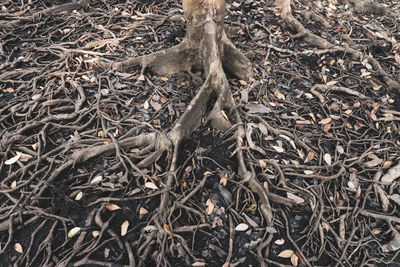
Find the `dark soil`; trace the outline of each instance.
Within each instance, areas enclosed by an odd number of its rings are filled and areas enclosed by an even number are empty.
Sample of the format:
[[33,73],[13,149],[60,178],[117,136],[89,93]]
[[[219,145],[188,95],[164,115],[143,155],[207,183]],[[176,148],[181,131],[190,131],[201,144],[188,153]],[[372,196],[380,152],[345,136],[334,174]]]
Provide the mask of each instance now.
[[[268,192],[287,200],[286,204],[270,200],[274,218],[268,226],[258,207],[259,199],[239,176],[235,148],[234,130],[222,132],[205,123],[180,145],[174,188],[165,187],[172,152],[165,152],[155,163],[139,170],[135,166],[147,155],[146,148],[134,147],[99,156],[84,163],[67,165],[75,152],[150,132],[165,133],[173,126],[201,86],[187,72],[165,77],[146,70],[144,81],[140,75],[140,66],[125,72],[100,70],[93,62],[100,57],[118,61],[127,57],[147,54],[179,44],[186,32],[180,1],[95,1],[64,11],[41,12],[71,1],[5,1],[0,4],[0,229],[0,266],[149,266],[153,265],[190,266],[221,266],[230,261],[231,266],[291,265],[296,257],[300,266],[400,266],[399,180],[387,184],[380,182],[380,177],[398,164],[400,159],[400,108],[398,92],[390,89],[368,62],[356,60],[348,54],[321,50],[309,45],[284,23],[272,1],[228,1],[226,24],[232,40],[252,61],[255,76],[247,82],[228,76],[234,98],[240,108],[244,127],[252,130],[243,145],[247,167],[255,172],[258,180]],[[352,42],[349,46],[375,58],[392,79],[400,82],[400,57],[399,4],[394,1],[378,1],[393,13],[382,15],[360,14],[338,1],[294,1],[294,16],[310,31],[334,44],[345,44],[347,34]],[[170,215],[163,226],[154,225],[163,192],[170,192]],[[345,87],[365,95],[363,99],[345,92],[333,90],[319,91],[325,99],[324,103],[309,89],[317,84]],[[329,28],[303,17],[300,12],[310,9],[320,15],[330,24]],[[181,207],[175,206],[200,184],[206,172],[211,172],[203,187]],[[168,225],[173,234],[157,239],[157,233]],[[12,164],[5,163],[21,151],[24,156]],[[125,220],[129,222],[128,233],[121,235],[121,226]],[[241,222],[250,226],[246,231],[234,230]],[[78,234],[67,237],[73,227],[81,227]],[[290,250],[295,256],[284,257],[280,252]],[[150,189],[144,185],[150,181],[159,189]],[[207,203],[214,203],[214,210],[208,214]],[[263,121],[279,133],[267,130]],[[113,211],[107,204],[116,204],[119,208]],[[87,99],[80,105],[82,97],[79,86]],[[100,175],[102,181],[90,183]],[[279,184],[282,175],[286,185]],[[194,72],[201,79],[203,72]]]

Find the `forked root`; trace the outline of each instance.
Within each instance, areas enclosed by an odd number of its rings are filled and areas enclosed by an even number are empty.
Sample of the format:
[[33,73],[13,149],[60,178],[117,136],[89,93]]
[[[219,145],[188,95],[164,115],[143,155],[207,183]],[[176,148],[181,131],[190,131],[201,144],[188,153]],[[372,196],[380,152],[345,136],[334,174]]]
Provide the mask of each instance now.
[[[187,138],[203,123],[210,121],[213,127],[219,130],[225,131],[231,128],[233,124],[237,124],[236,141],[238,165],[238,172],[244,183],[248,183],[250,188],[259,198],[261,212],[267,224],[272,223],[273,217],[267,193],[256,178],[255,174],[247,169],[242,149],[245,133],[240,116],[233,99],[224,69],[228,72],[242,79],[246,79],[252,76],[252,67],[250,62],[231,42],[227,37],[223,29],[223,11],[204,7],[203,12],[194,13],[186,12],[186,17],[188,21],[187,34],[184,40],[181,44],[164,51],[132,59],[128,59],[118,63],[103,62],[101,66],[106,68],[110,67],[114,70],[123,70],[138,65],[142,65],[142,73],[147,66],[159,74],[168,75],[183,71],[189,70],[193,67],[202,67],[207,78],[196,95],[189,104],[186,110],[167,134],[162,136],[160,149],[155,151],[152,158],[145,160],[146,165],[159,157],[165,151],[173,147],[173,154],[165,184],[167,188],[173,188],[177,167],[179,145],[181,141]],[[169,234],[162,225],[168,224],[168,207],[181,207],[172,201],[170,193],[167,191],[162,194],[158,212],[153,218],[153,222],[158,228],[158,242],[160,254],[164,254],[168,247],[167,237]],[[148,135],[141,140],[142,147],[157,138],[153,135]],[[213,99],[216,99],[210,112],[206,114],[207,108]],[[86,159],[88,156],[80,155],[79,160]],[[145,165],[139,162],[138,167]],[[169,225],[173,233],[173,225]],[[111,146],[105,150],[112,150]],[[232,115],[230,120],[228,115]]]
[[[350,54],[354,60],[358,60],[361,61],[365,60],[371,65],[374,70],[381,78],[386,84],[390,90],[394,90],[400,93],[400,83],[393,79],[391,77],[387,72],[385,72],[378,62],[372,56],[368,56],[364,54],[356,49],[349,47],[337,46],[332,44],[326,40],[314,34],[309,30],[304,27],[293,15],[291,5],[291,0],[277,0],[276,2],[277,6],[281,8],[281,16],[285,23],[296,32],[295,38],[301,38],[307,43],[312,46],[318,47],[324,49],[328,49],[332,50],[332,53],[339,52]],[[363,2],[373,3],[373,1],[368,0],[364,1],[358,1]],[[348,2],[357,2],[352,0]]]

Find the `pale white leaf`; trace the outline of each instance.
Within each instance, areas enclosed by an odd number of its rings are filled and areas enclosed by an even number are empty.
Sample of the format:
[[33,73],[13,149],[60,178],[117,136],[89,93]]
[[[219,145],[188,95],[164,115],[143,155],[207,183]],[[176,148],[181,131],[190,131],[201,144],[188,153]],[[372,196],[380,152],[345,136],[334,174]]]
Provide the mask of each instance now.
[[78,201],[83,197],[83,192],[81,191],[76,195],[75,200]]
[[282,245],[286,242],[285,241],[282,237],[281,239],[276,239],[278,240],[274,241],[274,244],[278,245]]
[[197,261],[193,263],[192,266],[195,267],[205,267],[206,265],[206,263],[205,262]]
[[277,151],[277,152],[282,153],[285,151],[284,148],[283,148],[279,146],[273,146],[271,147]]
[[157,185],[153,184],[155,183],[150,182],[146,182],[145,185],[146,188],[157,190],[158,189]]
[[13,157],[5,161],[6,166],[7,165],[11,165],[18,161],[20,158],[22,154],[21,152],[16,152],[16,156]]
[[16,252],[17,250],[17,252],[22,254],[23,253],[23,249],[21,244],[19,243],[15,243],[14,248]]
[[145,108],[143,109],[147,109],[145,110],[149,109],[149,102],[146,100],[144,103],[143,107]]
[[149,232],[153,231],[157,231],[159,229],[155,226],[153,225],[149,225],[145,227],[144,226],[144,231]]
[[81,231],[81,227],[75,227],[73,228],[69,231],[67,235],[68,235],[69,239],[70,238],[74,236]]
[[330,154],[326,153],[324,155],[324,161],[329,165],[333,164],[332,163],[332,159]]
[[242,224],[238,224],[235,228],[236,231],[246,231],[249,227],[247,224],[241,223]]
[[99,176],[94,177],[90,183],[93,184],[95,184],[101,181],[102,180],[102,176],[101,175],[97,175]]

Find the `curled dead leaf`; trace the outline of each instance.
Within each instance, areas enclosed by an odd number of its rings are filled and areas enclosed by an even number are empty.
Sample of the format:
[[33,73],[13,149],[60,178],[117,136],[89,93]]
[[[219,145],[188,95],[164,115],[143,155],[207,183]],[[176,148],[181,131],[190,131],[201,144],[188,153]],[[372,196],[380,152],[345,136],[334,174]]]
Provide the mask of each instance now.
[[96,231],[92,231],[92,235],[94,238],[100,235],[100,231],[94,230]]

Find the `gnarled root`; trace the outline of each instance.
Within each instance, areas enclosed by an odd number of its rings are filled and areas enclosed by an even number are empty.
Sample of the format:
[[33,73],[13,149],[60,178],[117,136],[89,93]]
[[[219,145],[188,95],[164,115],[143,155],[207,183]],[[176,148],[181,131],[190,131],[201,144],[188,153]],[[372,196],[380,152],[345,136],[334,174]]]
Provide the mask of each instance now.
[[[242,151],[242,144],[245,137],[245,131],[241,121],[240,116],[233,99],[224,69],[228,72],[242,79],[252,77],[252,67],[250,62],[233,44],[227,37],[223,29],[223,7],[207,7],[208,3],[204,3],[202,12],[194,12],[185,5],[190,1],[184,1],[185,14],[188,23],[187,34],[182,43],[169,49],[140,57],[126,60],[116,63],[112,63],[104,61],[100,63],[100,67],[116,70],[123,70],[138,65],[142,65],[142,75],[145,68],[150,68],[157,73],[163,75],[169,75],[200,66],[204,69],[206,79],[197,94],[192,100],[183,114],[167,134],[159,136],[158,148],[151,160],[144,160],[136,166],[141,167],[149,164],[159,157],[163,152],[173,146],[173,152],[168,174],[165,182],[166,188],[172,188],[175,180],[179,145],[183,139],[188,138],[202,123],[210,121],[213,127],[219,130],[226,131],[232,128],[233,123],[237,124],[236,143],[239,176],[250,185],[250,189],[259,197],[261,213],[268,225],[272,222],[273,217],[267,194],[256,178],[255,174],[247,169]],[[179,237],[174,231],[173,226],[169,221],[170,214],[168,210],[182,209],[186,208],[183,203],[176,200],[172,201],[171,194],[166,190],[162,195],[157,214],[153,217],[153,221],[158,230],[158,235],[157,239],[159,248],[158,263],[166,266],[165,257],[160,257],[168,248],[167,236],[171,234],[165,227],[171,228],[172,236],[179,241]],[[134,137],[120,146],[124,146],[133,143],[143,145],[149,144],[157,138],[155,134],[141,136],[140,141]],[[81,153],[76,158],[80,161],[87,159],[96,153],[92,151],[91,153]],[[215,98],[213,109],[206,115],[207,106]],[[102,149],[109,152],[113,147],[108,145]],[[146,258],[149,251],[144,251],[141,259]],[[229,120],[228,115],[233,115]]]

